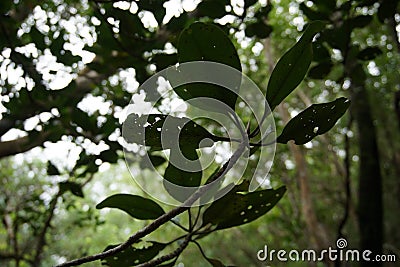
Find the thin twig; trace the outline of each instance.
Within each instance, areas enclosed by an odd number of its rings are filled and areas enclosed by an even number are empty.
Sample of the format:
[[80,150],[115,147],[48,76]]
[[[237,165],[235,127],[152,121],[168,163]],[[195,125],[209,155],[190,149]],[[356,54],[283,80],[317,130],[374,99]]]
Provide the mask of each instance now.
[[156,266],[162,263],[172,259],[178,257],[188,245],[191,240],[193,233],[189,233],[178,248],[172,252],[168,254],[142,264],[136,266],[139,267],[147,267]]
[[[198,190],[181,205],[164,214],[156,219],[151,223],[135,233],[131,236],[123,243],[113,248],[97,254],[84,257],[70,261],[59,264],[57,267],[76,266],[85,263],[103,259],[114,255],[117,253],[122,251],[130,246],[141,238],[142,238],[158,229],[158,228],[178,215],[189,209],[201,196],[207,192],[209,186],[203,186]],[[241,143],[239,147],[228,161],[224,165],[210,182],[222,177],[230,170],[240,157],[246,148],[248,147],[246,143]]]

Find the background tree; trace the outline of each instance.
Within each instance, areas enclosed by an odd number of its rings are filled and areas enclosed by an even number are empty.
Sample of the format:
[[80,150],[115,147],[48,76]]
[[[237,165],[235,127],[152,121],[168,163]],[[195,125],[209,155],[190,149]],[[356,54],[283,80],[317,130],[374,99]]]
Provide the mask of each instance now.
[[[116,163],[122,156],[120,138],[120,112],[129,102],[137,87],[136,81],[141,84],[156,71],[178,62],[177,48],[180,32],[195,21],[217,22],[234,42],[245,71],[266,90],[271,90],[267,82],[275,62],[294,43],[300,29],[304,29],[298,4],[284,1],[271,5],[265,2],[245,1],[237,4],[226,1],[204,1],[191,11],[183,10],[179,17],[165,19],[166,9],[162,8],[162,2],[149,4],[145,0],[128,4],[112,4],[113,1],[97,2],[66,1],[57,3],[50,1],[4,1],[0,7],[2,15],[1,23],[2,67],[2,101],[4,107],[0,124],[0,154],[3,158],[60,140],[72,142],[80,147],[78,160],[72,164],[48,164],[47,169],[50,175],[65,174],[54,184],[53,197],[70,201],[71,193],[81,196],[82,188],[105,162]],[[315,139],[304,147],[290,146],[294,162],[286,147],[280,145],[275,166],[271,173],[271,184],[275,187],[284,182],[289,186],[288,197],[268,220],[270,224],[266,228],[276,235],[268,235],[264,224],[235,228],[231,233],[233,240],[238,236],[264,235],[286,248],[309,248],[310,242],[318,249],[335,242],[337,230],[351,241],[357,241],[352,222],[382,223],[378,216],[364,221],[352,217],[354,201],[351,183],[359,171],[354,168],[353,161],[360,157],[360,164],[365,161],[352,144],[360,136],[352,137],[346,121],[352,121],[346,118],[333,133]],[[355,18],[357,35],[352,35],[351,47],[357,42],[364,50],[365,35],[381,46],[380,33],[390,33],[392,37],[396,23],[395,7],[390,9],[391,28],[370,21],[365,14],[388,14],[381,11],[387,3],[375,1],[348,1],[337,3],[329,1],[321,4],[308,2],[299,6],[309,19],[328,20],[333,25],[314,42],[314,61],[317,66],[311,69],[309,77],[323,81],[307,80],[294,95],[286,99],[286,106],[279,106],[278,133],[282,132],[284,126],[291,116],[303,110],[313,102],[327,102],[342,95],[338,90],[340,82],[345,89],[351,78],[360,78],[359,73],[341,69],[344,50],[351,50],[346,47],[341,50],[342,60],[336,46],[323,37]],[[388,137],[392,142],[385,143],[381,141],[379,155],[390,160],[383,166],[387,178],[385,207],[397,207],[392,200],[395,188],[399,188],[395,170],[397,159],[398,133],[391,127],[380,127],[376,134]],[[353,55],[360,57],[356,66],[362,66],[361,59],[373,60],[384,75],[365,78],[376,82],[367,82],[364,87],[374,94],[374,89],[368,87],[379,82],[379,89],[396,83],[396,75],[397,57],[390,57],[391,49],[384,50],[382,57],[372,58],[378,49],[367,49]],[[398,244],[395,220],[397,216],[387,213],[385,221],[388,233],[387,251],[394,253]],[[385,110],[367,109],[379,115],[376,120],[384,125],[391,125],[388,117],[394,114],[394,106]],[[39,256],[17,251],[13,258],[17,262],[27,256],[27,262],[38,265],[41,252],[36,252]],[[109,109],[91,108],[81,103],[94,98],[107,105]],[[395,103],[392,90],[381,90],[376,99]],[[338,35],[334,41],[347,40],[353,31],[336,30]],[[154,89],[146,92],[146,100],[156,99],[159,93]],[[368,198],[368,204],[373,203],[378,207],[374,215],[379,214],[379,193],[375,202]],[[19,129],[20,137],[10,139],[10,129],[15,133]],[[79,255],[67,253],[59,257],[75,258]],[[238,262],[237,255],[227,255],[234,263]],[[370,167],[375,171],[380,170],[367,163],[360,171]],[[229,14],[227,23],[217,19]],[[102,152],[93,152],[92,146],[101,147]],[[349,220],[341,220],[343,209],[347,215]],[[303,233],[303,222],[307,226],[308,236]],[[364,209],[360,206],[359,211],[370,213],[371,209]],[[328,165],[318,159],[328,157]],[[292,179],[296,176],[300,192]],[[377,156],[366,151],[365,157]],[[163,240],[167,243],[177,233]],[[340,225],[348,221],[347,230]],[[336,181],[343,181],[346,186],[339,185]],[[368,62],[367,70],[374,70]],[[36,198],[32,193],[28,202]],[[253,265],[257,262],[248,255]],[[267,54],[259,53],[263,47]],[[92,51],[95,55],[89,55],[85,51]],[[365,191],[360,187],[360,197]],[[361,237],[369,236],[361,231]],[[220,257],[213,252],[211,257]],[[202,244],[203,249],[211,246]],[[154,19],[147,19],[153,13]],[[183,224],[188,220],[181,218]],[[280,225],[273,226],[278,220]],[[379,246],[383,242],[373,243]],[[253,253],[247,248],[247,254]],[[47,224],[41,223],[40,228]]]

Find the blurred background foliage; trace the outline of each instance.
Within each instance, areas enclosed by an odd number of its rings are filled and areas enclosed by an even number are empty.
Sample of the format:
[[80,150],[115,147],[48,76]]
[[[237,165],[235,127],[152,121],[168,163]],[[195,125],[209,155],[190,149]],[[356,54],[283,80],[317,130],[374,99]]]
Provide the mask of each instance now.
[[[87,1],[67,0],[47,1],[25,0],[2,0],[0,4],[0,73],[1,77],[0,154],[0,207],[2,222],[0,229],[0,266],[52,266],[63,261],[102,251],[109,244],[123,242],[128,236],[146,225],[146,221],[138,221],[117,210],[96,210],[95,205],[112,193],[144,194],[132,179],[123,159],[120,125],[122,111],[134,95],[142,96],[137,87],[154,73],[177,62],[176,47],[180,31],[194,21],[215,22],[230,36],[238,51],[244,72],[265,91],[272,68],[283,53],[295,43],[307,23],[313,20],[324,20],[328,22],[327,30],[314,41],[314,61],[308,76],[294,93],[278,107],[275,116],[278,133],[287,121],[312,103],[328,102],[343,95],[352,99],[351,112],[347,113],[331,131],[302,146],[278,145],[272,170],[269,175],[272,187],[284,184],[289,188],[286,195],[269,214],[250,224],[214,233],[199,241],[208,257],[222,259],[224,263],[239,266],[264,266],[255,254],[267,244],[271,249],[322,249],[335,245],[337,237],[346,237],[351,248],[360,248],[372,241],[383,253],[400,256],[400,137],[400,45],[399,41],[400,19],[399,1],[392,0],[306,1],[273,0],[269,1],[187,1]],[[209,266],[195,245],[190,245],[178,260],[177,266]],[[167,242],[183,232],[173,224],[167,224],[149,237]],[[138,171],[134,175],[151,178],[154,174],[139,163],[140,155],[127,161]],[[304,262],[273,262],[274,266],[306,266]],[[157,99],[160,91],[145,91],[146,101]],[[99,261],[85,266],[100,266]],[[188,220],[184,215],[177,220]]]

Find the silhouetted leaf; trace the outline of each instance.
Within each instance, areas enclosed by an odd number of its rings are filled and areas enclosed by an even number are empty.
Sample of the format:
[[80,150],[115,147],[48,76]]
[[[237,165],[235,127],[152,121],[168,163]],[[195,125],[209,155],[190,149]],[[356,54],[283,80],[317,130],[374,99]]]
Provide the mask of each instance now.
[[313,51],[313,61],[318,62],[326,62],[330,61],[331,57],[328,49],[324,46],[322,42],[318,41],[320,40],[318,38],[317,41],[312,43]]
[[156,65],[158,70],[161,70],[168,67],[176,64],[178,60],[177,58],[177,54],[175,53],[171,54],[156,54],[152,57],[151,61]]
[[304,78],[312,59],[312,40],[315,34],[322,30],[325,24],[319,21],[309,24],[299,41],[283,55],[276,65],[269,80],[266,97],[271,109],[272,110],[286,98],[299,84]]
[[47,167],[47,174],[50,175],[60,175],[60,173],[56,166],[54,165],[49,161],[48,160]]
[[165,8],[162,7],[164,2],[166,1],[162,0],[142,0],[140,1],[135,1],[139,8],[139,9],[144,10],[146,10],[152,12],[155,18],[159,24],[161,24],[166,13],[166,12]]
[[246,36],[252,37],[255,36],[261,39],[267,38],[272,32],[273,28],[269,25],[266,24],[262,21],[257,21],[259,22],[252,23],[246,26],[246,28],[245,32]]
[[332,69],[333,65],[331,62],[323,62],[317,65],[316,65],[310,69],[308,73],[308,77],[314,79],[323,79],[329,74]]
[[[169,164],[165,170],[164,177],[165,181],[167,181],[177,186],[188,187],[196,187],[200,185],[202,177],[202,171],[200,162],[198,160],[198,156],[195,148],[191,147],[182,147],[182,150],[178,151],[177,149],[171,149],[170,153]],[[170,195],[179,201],[183,202],[191,195],[195,192],[196,188],[192,190],[187,189],[183,190],[179,187],[172,186],[168,183],[164,182],[164,186]]]
[[312,20],[327,20],[329,19],[329,15],[323,12],[321,12],[318,10],[313,9],[309,7],[304,3],[306,2],[302,2],[299,7],[300,9],[308,19]]
[[349,22],[351,27],[354,28],[363,28],[370,24],[373,18],[371,15],[360,15],[350,19],[350,21]]
[[378,9],[378,18],[380,22],[384,23],[386,19],[391,18],[393,18],[397,11],[398,10],[397,7],[400,1],[398,0],[382,0],[384,1],[380,1],[380,5]]
[[[117,253],[112,256],[107,257],[102,260],[102,265],[112,266],[113,267],[130,266],[134,266],[148,261],[152,259],[158,255],[160,251],[166,247],[166,244],[151,241],[149,246],[141,248],[138,248],[131,246],[127,248],[122,251]],[[106,247],[105,251],[114,248],[119,245],[111,245]]]
[[244,0],[244,8],[246,9],[251,6],[255,4],[257,1],[258,0]]
[[165,213],[163,209],[154,201],[140,196],[127,194],[116,194],[107,198],[100,203],[96,205],[96,209],[109,208],[116,208],[124,211],[134,218],[144,220],[155,219]]
[[[197,22],[192,24],[181,33],[178,45],[178,59],[180,63],[195,61],[210,61],[224,64],[241,71],[241,64],[236,50],[229,38],[219,27],[212,24],[208,24]],[[224,103],[234,110],[237,97],[237,93],[239,89],[241,80],[240,74],[238,77],[229,77],[227,87],[234,91],[220,86],[208,83],[193,83],[187,84],[173,88],[176,93],[183,99],[187,101],[194,98],[203,97],[220,101]],[[203,71],[206,77],[210,75],[206,65]],[[204,108],[209,110],[214,108],[207,106],[202,106],[199,104],[199,108]],[[179,74],[179,68],[176,73],[170,73],[175,75]],[[215,111],[222,112],[217,107]]]
[[375,47],[368,47],[362,50],[358,53],[357,58],[361,60],[372,60],[376,58],[378,56],[382,54],[382,50],[378,47],[374,46]]
[[147,116],[139,116],[135,114],[130,114],[124,123],[123,131],[123,135],[127,142],[149,146],[154,150],[160,150],[173,148],[177,148],[179,146],[187,146],[199,148],[199,146],[204,147],[212,146],[214,141],[219,141],[221,139],[209,133],[206,129],[187,118],[180,118],[172,116],[159,114],[151,114]]
[[273,189],[260,190],[249,193],[243,192],[242,186],[240,185],[234,187],[234,189],[221,198],[212,203],[210,207],[203,213],[203,225],[206,225],[210,223],[217,226],[216,229],[224,229],[248,223],[262,216],[274,207],[282,197],[286,190],[287,189],[283,186],[275,190]]
[[315,136],[323,134],[332,128],[339,119],[346,111],[350,104],[349,100],[343,97],[329,103],[313,104],[290,120],[284,128],[281,134],[277,139],[277,143],[286,143],[290,140],[294,140],[297,145],[301,145],[306,143],[313,139]]
[[33,42],[35,43],[36,47],[40,50],[44,50],[47,46],[44,40],[44,35],[35,27],[37,26],[33,26],[30,31],[29,33]]
[[161,165],[165,162],[166,162],[166,159],[164,157],[156,155],[153,155],[149,154],[148,157],[143,157],[141,162],[140,163],[140,168],[143,169],[147,168],[152,169]]
[[201,1],[197,7],[200,16],[206,16],[212,18],[219,18],[223,17],[226,13],[225,6],[229,4],[229,1],[223,0],[203,0],[202,3]]
[[60,182],[59,185],[60,189],[62,192],[69,191],[74,195],[79,197],[83,198],[84,196],[81,185],[77,183],[68,181],[64,181],[66,182]]
[[119,157],[118,156],[117,152],[114,150],[109,150],[102,151],[99,156],[99,157],[103,162],[116,163],[117,163]]

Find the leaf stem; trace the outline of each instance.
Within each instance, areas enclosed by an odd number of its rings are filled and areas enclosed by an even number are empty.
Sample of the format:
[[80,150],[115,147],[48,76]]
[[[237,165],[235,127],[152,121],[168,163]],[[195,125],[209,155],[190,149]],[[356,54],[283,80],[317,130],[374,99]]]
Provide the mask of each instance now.
[[[204,186],[199,188],[196,192],[183,203],[179,206],[162,215],[146,226],[131,236],[123,243],[111,249],[102,252],[97,254],[91,255],[77,259],[62,263],[56,266],[57,267],[76,266],[85,263],[103,259],[114,255],[119,252],[120,252],[129,247],[140,239],[155,231],[161,226],[173,218],[189,209],[201,196],[207,192],[209,186]],[[210,182],[214,181],[219,178],[225,175],[234,165],[238,160],[244,151],[248,147],[248,143],[243,143],[242,141],[238,148],[232,156],[223,166],[217,173],[214,178]]]

